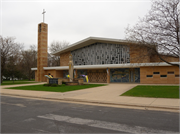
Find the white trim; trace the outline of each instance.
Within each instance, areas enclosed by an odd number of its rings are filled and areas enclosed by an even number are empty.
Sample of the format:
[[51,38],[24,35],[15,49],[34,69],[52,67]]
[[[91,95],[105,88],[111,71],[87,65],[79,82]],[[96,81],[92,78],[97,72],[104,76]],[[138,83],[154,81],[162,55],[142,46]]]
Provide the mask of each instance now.
[[37,68],[31,68],[32,72],[33,71],[37,70]]
[[[156,66],[170,66],[172,65],[163,62],[160,62],[156,63],[135,63],[119,64],[111,64],[95,65],[86,65],[74,66],[74,69],[99,69],[114,68],[137,68],[141,67]],[[69,66],[58,66],[54,67],[43,67],[44,70],[68,70],[69,68]],[[176,64],[180,64],[180,62],[170,62]],[[37,70],[37,68],[31,68],[31,70]]]
[[121,43],[129,43],[128,41],[119,39],[108,38],[96,37],[89,37],[87,38],[72,44],[64,48],[53,53],[50,54],[54,55],[58,55],[57,56],[61,54],[62,53],[69,51],[72,51],[79,48],[89,45],[93,43],[95,43],[99,41],[99,42],[102,41],[110,42]]
[[54,67],[43,67],[44,70],[68,70],[69,68],[69,66],[58,66]]

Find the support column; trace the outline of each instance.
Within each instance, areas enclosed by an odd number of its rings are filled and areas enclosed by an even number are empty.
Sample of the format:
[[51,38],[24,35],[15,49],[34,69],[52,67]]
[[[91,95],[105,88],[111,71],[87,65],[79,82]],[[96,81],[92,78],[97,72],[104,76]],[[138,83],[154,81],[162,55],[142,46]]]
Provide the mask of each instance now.
[[75,73],[74,78],[77,78],[77,69],[75,69]]
[[107,83],[110,83],[110,69],[108,67],[106,71],[107,71]]

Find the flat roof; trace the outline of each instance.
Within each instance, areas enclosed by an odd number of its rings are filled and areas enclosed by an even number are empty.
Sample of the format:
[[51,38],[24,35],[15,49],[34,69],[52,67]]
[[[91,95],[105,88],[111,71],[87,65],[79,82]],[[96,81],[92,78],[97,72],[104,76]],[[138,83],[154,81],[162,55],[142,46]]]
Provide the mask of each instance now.
[[[159,62],[157,63],[135,63],[119,64],[111,64],[95,65],[86,65],[74,66],[74,69],[99,69],[114,68],[137,68],[141,67],[156,66],[173,66],[164,62]],[[54,67],[43,67],[44,70],[68,70],[69,68],[69,66],[58,66]],[[180,66],[180,62],[172,62],[170,63],[179,64]],[[37,68],[31,68],[31,70],[37,70]]]
[[72,44],[64,48],[53,53],[50,54],[54,55],[59,56],[60,54],[65,52],[72,51],[76,49],[84,47],[97,42],[108,43],[121,44],[121,43],[125,44],[129,44],[130,43],[126,40],[116,39],[110,38],[94,37],[89,37],[87,38]]

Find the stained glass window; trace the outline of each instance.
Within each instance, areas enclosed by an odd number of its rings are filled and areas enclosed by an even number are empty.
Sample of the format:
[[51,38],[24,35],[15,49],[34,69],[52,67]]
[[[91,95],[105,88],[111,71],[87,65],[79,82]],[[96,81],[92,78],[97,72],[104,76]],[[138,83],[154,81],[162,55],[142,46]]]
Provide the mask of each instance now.
[[71,52],[73,56],[73,59],[74,65],[90,65],[107,64],[119,64],[130,63],[130,57],[129,50],[129,46],[125,45],[118,44],[100,43],[95,43],[88,46],[72,51]]

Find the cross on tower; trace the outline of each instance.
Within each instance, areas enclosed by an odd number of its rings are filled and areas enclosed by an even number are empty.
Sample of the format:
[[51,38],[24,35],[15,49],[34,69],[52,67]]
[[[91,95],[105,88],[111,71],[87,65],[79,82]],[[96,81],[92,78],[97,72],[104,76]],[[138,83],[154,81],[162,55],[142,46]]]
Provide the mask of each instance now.
[[44,18],[45,18],[44,14],[47,12],[43,9],[43,14],[42,12],[43,16],[43,24],[44,22]]

